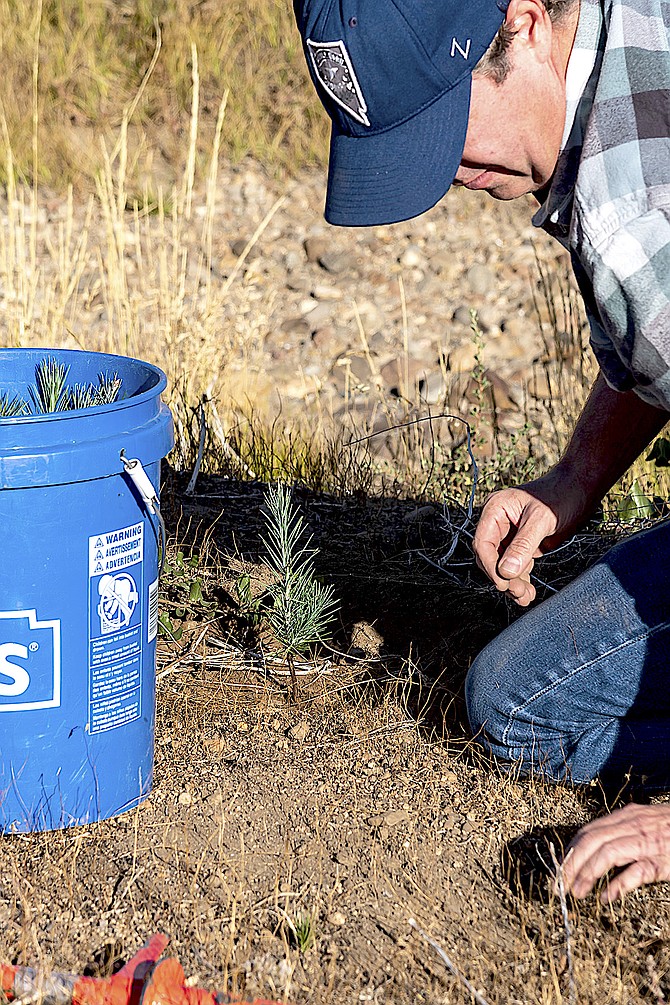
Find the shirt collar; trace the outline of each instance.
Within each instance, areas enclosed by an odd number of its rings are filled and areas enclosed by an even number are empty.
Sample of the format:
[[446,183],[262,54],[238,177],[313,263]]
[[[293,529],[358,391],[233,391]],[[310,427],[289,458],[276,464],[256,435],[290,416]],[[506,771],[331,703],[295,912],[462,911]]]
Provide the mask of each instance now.
[[537,227],[547,227],[552,224],[560,226],[568,222],[561,219],[567,209],[571,209],[574,187],[583,142],[584,130],[592,107],[598,73],[596,72],[603,43],[602,37],[603,19],[599,0],[580,0],[580,12],[577,30],[566,73],[566,120],[556,168],[543,203],[533,217],[533,224]]

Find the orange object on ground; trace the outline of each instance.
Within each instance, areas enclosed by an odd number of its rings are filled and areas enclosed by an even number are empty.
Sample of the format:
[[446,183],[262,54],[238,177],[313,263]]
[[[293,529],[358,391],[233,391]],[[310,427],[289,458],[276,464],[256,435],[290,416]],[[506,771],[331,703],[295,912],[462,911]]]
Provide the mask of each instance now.
[[[0,964],[0,991],[9,1002],[42,1001],[46,1005],[233,1005],[242,1001],[222,993],[213,993],[202,989],[186,987],[184,970],[178,960],[171,958],[158,962],[169,941],[168,936],[156,933],[145,945],[119,972],[108,978],[95,978],[55,973],[46,976],[31,968]],[[255,999],[250,1005],[281,1005],[270,1000]]]

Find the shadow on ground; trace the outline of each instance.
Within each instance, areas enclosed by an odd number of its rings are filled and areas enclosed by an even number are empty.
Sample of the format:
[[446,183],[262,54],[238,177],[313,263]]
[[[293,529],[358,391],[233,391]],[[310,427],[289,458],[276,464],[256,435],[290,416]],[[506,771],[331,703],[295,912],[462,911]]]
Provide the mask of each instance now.
[[[475,655],[522,612],[493,589],[475,565],[469,542],[474,525],[463,513],[444,514],[442,506],[419,499],[353,495],[342,498],[298,488],[293,493],[318,549],[317,572],[334,587],[340,604],[334,648],[352,657],[377,657],[384,672],[411,662],[418,686],[407,695],[409,709],[423,728],[435,736],[468,736],[463,696],[463,680]],[[257,567],[263,562],[265,525],[261,514],[265,484],[214,476],[201,476],[194,495],[185,496],[186,477],[169,471],[163,495],[169,533],[186,552],[200,552],[206,539],[213,545],[221,568],[218,598],[224,616],[234,618],[237,605],[234,588],[236,569]],[[581,544],[537,565],[543,580],[558,589],[605,551],[606,543],[594,534],[588,546]],[[452,544],[455,529],[464,526],[452,556],[440,567]],[[548,591],[538,586],[539,599]]]

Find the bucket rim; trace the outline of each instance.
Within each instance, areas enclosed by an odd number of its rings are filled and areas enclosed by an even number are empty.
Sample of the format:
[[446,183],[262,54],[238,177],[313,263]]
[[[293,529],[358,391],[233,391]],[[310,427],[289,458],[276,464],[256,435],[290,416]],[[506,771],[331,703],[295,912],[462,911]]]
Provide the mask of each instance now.
[[117,360],[139,364],[158,377],[157,383],[149,389],[141,393],[109,403],[77,409],[15,416],[0,417],[0,427],[67,420],[88,416],[92,417],[140,405],[145,402],[160,396],[167,387],[167,376],[161,368],[147,361],[131,356],[90,350],[50,348],[51,347],[4,347],[0,349],[0,360],[3,356],[19,353],[42,354],[46,355],[99,357],[111,361]]

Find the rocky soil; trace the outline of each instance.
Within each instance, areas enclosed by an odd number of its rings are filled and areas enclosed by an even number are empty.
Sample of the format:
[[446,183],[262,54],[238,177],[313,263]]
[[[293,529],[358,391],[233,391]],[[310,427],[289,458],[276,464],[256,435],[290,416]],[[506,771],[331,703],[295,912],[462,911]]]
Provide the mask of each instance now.
[[[0,314],[9,344],[59,344],[140,354],[166,367],[173,387],[187,381],[191,398],[208,388],[226,412],[236,403],[272,416],[316,416],[338,425],[351,420],[370,428],[402,402],[410,408],[467,412],[477,395],[471,379],[476,353],[492,390],[498,425],[513,432],[529,420],[541,427],[547,399],[561,397],[579,367],[585,325],[574,303],[565,252],[531,224],[534,202],[496,203],[483,194],[452,190],[438,206],[417,220],[388,227],[344,229],[328,227],[322,215],[325,180],[322,172],[305,173],[290,182],[271,179],[258,165],[222,166],[214,190],[197,183],[190,202],[177,192],[165,197],[161,215],[155,198],[118,188],[112,176],[92,202],[39,193],[34,208],[30,192],[0,199]],[[471,327],[471,311],[476,311],[483,343],[478,351]]]
[[[471,311],[476,311],[484,342],[480,358],[494,386],[497,407],[507,428],[519,427],[524,403],[532,409],[552,394],[551,367],[558,356],[574,354],[584,330],[560,298],[566,296],[568,264],[564,251],[530,223],[535,204],[531,199],[504,205],[478,193],[452,190],[440,204],[418,220],[387,227],[347,229],[329,227],[322,218],[324,176],[310,173],[289,184],[281,207],[248,256],[243,282],[275,292],[259,356],[253,363],[262,375],[258,386],[270,400],[281,398],[288,411],[318,402],[320,410],[338,416],[354,411],[361,421],[369,420],[382,399],[403,398],[433,408],[458,405],[469,384],[458,375],[471,374],[477,350],[471,327]],[[228,236],[219,264],[226,275],[276,195],[275,187],[248,166],[225,180],[219,235]],[[559,301],[553,322],[538,268],[538,259],[549,280],[550,295]]]

